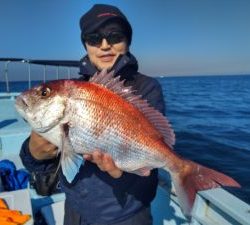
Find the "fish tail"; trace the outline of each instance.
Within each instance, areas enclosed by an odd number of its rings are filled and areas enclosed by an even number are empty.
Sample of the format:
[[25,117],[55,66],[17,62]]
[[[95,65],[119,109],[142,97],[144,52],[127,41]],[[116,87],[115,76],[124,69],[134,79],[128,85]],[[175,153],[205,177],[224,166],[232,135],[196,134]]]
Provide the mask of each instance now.
[[185,159],[181,172],[176,173],[172,174],[176,193],[179,199],[180,203],[182,209],[184,214],[189,218],[191,213],[192,208],[197,192],[200,191],[219,187],[226,186],[236,187],[240,187],[240,184],[230,177],[224,174],[200,165],[191,161],[186,161]]

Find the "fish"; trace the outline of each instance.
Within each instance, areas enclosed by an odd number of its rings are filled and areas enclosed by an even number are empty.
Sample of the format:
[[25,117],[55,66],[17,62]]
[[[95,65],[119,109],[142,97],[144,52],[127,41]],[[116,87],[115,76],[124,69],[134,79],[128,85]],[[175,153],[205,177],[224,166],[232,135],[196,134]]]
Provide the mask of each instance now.
[[33,130],[58,147],[58,151],[61,153],[60,164],[62,171],[68,182],[72,182],[84,162],[82,154],[90,154],[97,149],[105,153],[110,154],[116,166],[124,171],[142,176],[148,176],[153,168],[161,168],[167,171],[170,175],[183,212],[186,216],[190,216],[197,191],[226,186],[240,187],[239,183],[232,178],[222,173],[183,158],[174,151],[175,133],[167,117],[155,109],[145,100],[135,93],[132,87],[125,86],[120,76],[114,76],[114,73],[103,70],[92,77],[89,81],[69,80],[58,80],[46,82],[21,93],[16,99],[15,105],[18,112],[29,124]]

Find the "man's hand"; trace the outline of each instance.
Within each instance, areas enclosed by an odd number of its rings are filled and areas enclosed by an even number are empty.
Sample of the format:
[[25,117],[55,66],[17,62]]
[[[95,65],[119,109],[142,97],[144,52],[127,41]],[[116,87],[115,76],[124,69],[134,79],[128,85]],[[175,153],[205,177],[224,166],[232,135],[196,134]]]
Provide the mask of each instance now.
[[41,136],[33,131],[31,132],[29,143],[29,149],[31,154],[35,159],[39,160],[43,160],[55,158],[57,155],[57,146],[54,145],[49,142]]
[[84,159],[90,161],[94,163],[98,166],[100,170],[107,172],[111,176],[114,178],[118,178],[121,177],[123,172],[118,168],[116,166],[113,160],[109,154],[100,152],[98,149],[91,154],[85,154],[83,155]]

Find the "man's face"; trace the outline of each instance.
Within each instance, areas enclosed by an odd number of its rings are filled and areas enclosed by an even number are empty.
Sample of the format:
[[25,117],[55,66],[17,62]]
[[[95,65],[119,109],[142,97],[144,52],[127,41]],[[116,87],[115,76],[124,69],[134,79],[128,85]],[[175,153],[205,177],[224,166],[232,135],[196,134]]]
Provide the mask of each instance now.
[[[124,54],[128,51],[128,46],[126,38],[123,32],[122,31],[120,24],[113,22],[107,24],[101,28],[100,28],[95,32],[91,34],[85,42],[86,46],[86,49],[90,60],[99,70],[106,69],[111,69],[114,64],[119,56],[119,55]],[[95,41],[98,40],[99,38],[99,41]]]

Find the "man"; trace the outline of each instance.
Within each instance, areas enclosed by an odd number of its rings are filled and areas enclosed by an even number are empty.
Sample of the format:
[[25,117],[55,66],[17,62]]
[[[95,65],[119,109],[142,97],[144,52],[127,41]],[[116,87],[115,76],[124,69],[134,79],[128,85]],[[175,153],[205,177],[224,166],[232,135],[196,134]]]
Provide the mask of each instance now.
[[[68,183],[64,176],[60,173],[60,181],[62,189],[66,195],[64,225],[85,225],[89,224],[116,225],[148,225],[152,224],[152,219],[150,211],[150,204],[155,196],[157,185],[157,170],[152,170],[150,175],[146,177],[142,177],[134,174],[124,172],[117,168],[109,154],[102,153],[97,149],[90,155],[84,155],[85,163],[81,166],[80,171],[72,183]],[[129,48],[132,38],[132,29],[130,24],[125,16],[118,8],[108,5],[96,4],[80,19],[81,37],[82,42],[88,54],[81,61],[80,74],[82,75],[80,79],[86,81],[96,72],[105,69],[114,71],[115,75],[120,75],[125,81],[125,86],[132,86],[136,92],[149,102],[149,104],[164,113],[164,103],[161,88],[157,81],[138,72],[138,65],[134,56],[129,52]],[[37,176],[45,171],[53,173],[58,163],[57,151],[57,147],[53,145],[34,132],[30,136],[23,144],[20,155],[24,164],[30,172],[36,172]]]

